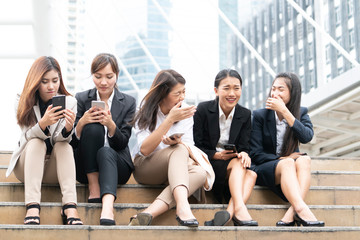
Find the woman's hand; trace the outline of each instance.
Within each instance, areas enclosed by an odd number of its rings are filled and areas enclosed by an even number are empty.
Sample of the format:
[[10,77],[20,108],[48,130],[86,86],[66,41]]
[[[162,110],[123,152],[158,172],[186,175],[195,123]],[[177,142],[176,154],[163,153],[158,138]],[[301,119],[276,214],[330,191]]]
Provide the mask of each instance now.
[[103,117],[100,110],[99,112],[98,109],[95,105],[94,107],[92,107],[87,111],[84,114],[80,119],[79,122],[81,121],[81,124],[85,125],[91,123],[99,123]]
[[167,145],[171,145],[169,146],[175,145],[181,142],[181,136],[174,136],[171,138],[164,135],[162,138],[162,142]]
[[65,109],[64,112],[65,125],[66,132],[70,132],[72,130],[75,120],[76,116],[74,112],[73,111],[69,109]]
[[266,109],[268,109],[276,111],[282,113],[287,110],[287,108],[285,104],[281,98],[277,96],[276,96],[272,98],[268,98],[266,102]]
[[170,111],[167,117],[172,123],[173,123],[189,118],[193,116],[196,111],[196,106],[190,106],[182,108],[180,107],[182,103],[183,102],[180,102],[174,106]]
[[241,164],[242,163],[244,168],[250,167],[251,165],[251,159],[247,153],[245,152],[241,152],[237,154],[238,159],[241,160]]
[[100,120],[100,124],[107,127],[108,129],[108,135],[111,137],[115,134],[116,126],[115,122],[113,121],[112,116],[110,110],[101,110],[100,113],[102,116],[102,118]]
[[235,154],[232,150],[222,150],[224,151],[217,152],[214,154],[213,159],[218,160],[230,160],[228,159],[236,158],[238,156],[236,152]]
[[47,128],[46,127],[51,125],[55,123],[64,116],[64,111],[66,110],[62,110],[57,112],[54,111],[61,109],[61,106],[53,107],[51,106],[53,105],[49,105],[47,108],[45,113],[38,123],[40,127],[43,131]]

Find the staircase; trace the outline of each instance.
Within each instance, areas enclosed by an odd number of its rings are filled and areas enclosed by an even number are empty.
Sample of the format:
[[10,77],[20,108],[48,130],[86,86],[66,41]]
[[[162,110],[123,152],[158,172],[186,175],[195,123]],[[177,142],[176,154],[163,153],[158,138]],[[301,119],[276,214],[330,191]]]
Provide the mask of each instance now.
[[[101,209],[101,204],[87,204],[87,186],[81,184],[77,186],[79,215],[86,225],[80,226],[61,226],[61,193],[58,185],[47,184],[42,187],[41,220],[41,226],[23,226],[23,219],[25,215],[24,198],[24,186],[12,175],[6,179],[5,174],[12,152],[0,152],[0,239],[103,239],[211,239],[282,239],[337,239],[356,240],[360,239],[360,159],[326,158],[313,158],[312,163],[312,173],[311,188],[305,200],[318,219],[326,222],[326,228],[315,228],[295,227],[283,228],[275,227],[275,223],[279,221],[289,206],[264,187],[255,186],[247,206],[252,217],[259,222],[259,227],[235,227],[230,223],[224,227],[207,227],[201,226],[196,229],[177,226],[174,209],[155,219],[151,226],[142,227],[131,227],[127,226],[130,217],[148,206],[162,190],[163,186],[145,186],[137,184],[132,177],[126,185],[119,186],[117,193],[118,197],[115,204],[115,218],[117,225],[112,227],[104,227],[99,225],[99,220]],[[208,204],[195,204],[194,200],[190,198],[194,214],[202,226],[205,220],[211,219],[216,211],[225,209],[227,205],[215,204],[211,194],[207,193]]]

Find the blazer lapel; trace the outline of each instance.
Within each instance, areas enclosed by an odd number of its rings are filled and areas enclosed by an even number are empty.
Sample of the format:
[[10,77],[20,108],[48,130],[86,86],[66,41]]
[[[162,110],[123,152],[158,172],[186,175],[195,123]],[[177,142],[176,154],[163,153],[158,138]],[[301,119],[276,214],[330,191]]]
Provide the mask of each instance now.
[[240,110],[239,104],[235,106],[235,111],[233,117],[233,118],[230,129],[229,143],[234,143],[236,139],[236,135],[237,137],[241,128],[242,122],[241,108]]
[[277,144],[276,134],[277,134],[276,130],[275,113],[273,110],[268,110],[267,113],[267,117],[266,115],[267,121],[267,128],[269,131],[269,135],[270,135],[272,140],[273,148],[276,149]]
[[211,139],[210,139],[212,147],[216,147],[216,146],[220,137],[219,117],[218,102],[216,99],[208,108],[208,121],[209,131]]
[[90,90],[88,96],[88,101],[85,102],[85,109],[87,110],[91,108],[91,101],[93,100],[97,100],[96,89],[97,88],[94,88]]
[[116,123],[117,119],[120,117],[121,113],[121,112],[124,108],[123,98],[124,98],[123,94],[117,89],[115,87],[114,92],[114,97],[111,105],[111,111],[112,117],[115,123]]

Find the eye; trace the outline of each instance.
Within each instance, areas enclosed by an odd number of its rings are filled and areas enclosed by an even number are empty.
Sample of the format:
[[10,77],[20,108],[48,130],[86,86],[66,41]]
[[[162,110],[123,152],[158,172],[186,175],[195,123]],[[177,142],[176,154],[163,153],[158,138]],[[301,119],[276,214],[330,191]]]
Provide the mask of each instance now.
[[48,80],[41,80],[41,83],[44,84],[48,83]]
[[100,79],[102,77],[99,75],[94,75],[96,79]]
[[108,75],[107,77],[108,79],[112,79],[114,76],[115,75],[110,75],[112,76]]

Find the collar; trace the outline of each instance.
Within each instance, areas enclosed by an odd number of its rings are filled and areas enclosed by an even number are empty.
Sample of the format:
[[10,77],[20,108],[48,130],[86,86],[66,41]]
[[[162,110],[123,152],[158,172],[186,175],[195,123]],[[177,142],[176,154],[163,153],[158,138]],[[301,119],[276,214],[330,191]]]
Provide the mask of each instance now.
[[[226,116],[225,114],[220,106],[219,102],[218,104],[219,114],[219,120],[223,115],[226,120]],[[234,106],[230,113],[228,117],[228,119],[232,119],[234,115],[235,109],[235,108]]]
[[[113,90],[111,95],[110,96],[108,100],[108,103],[111,104],[113,100],[114,96],[114,92],[116,91]],[[97,90],[96,91],[96,96],[98,101],[101,101],[101,99]]]

